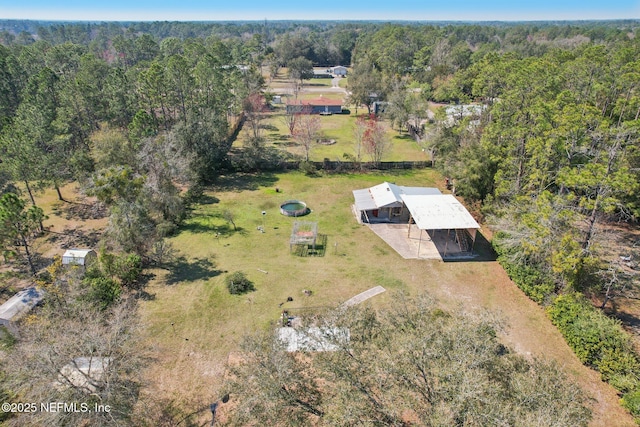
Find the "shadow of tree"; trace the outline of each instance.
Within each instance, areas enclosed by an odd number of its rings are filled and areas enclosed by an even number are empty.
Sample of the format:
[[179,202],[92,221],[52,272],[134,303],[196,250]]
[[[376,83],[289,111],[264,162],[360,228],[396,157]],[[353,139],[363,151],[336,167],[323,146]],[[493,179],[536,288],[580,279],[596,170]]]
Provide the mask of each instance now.
[[293,138],[289,135],[274,134],[270,134],[269,136],[269,140],[273,142],[275,144],[282,144],[281,140],[290,144],[293,144],[292,139]]
[[217,204],[220,200],[216,197],[211,195],[206,194],[202,194],[197,200],[198,204],[205,205]]
[[218,191],[233,191],[256,190],[262,187],[267,187],[272,186],[280,179],[272,173],[235,173],[231,175],[224,175],[219,177],[214,185],[214,189]]
[[146,272],[148,273],[141,274],[139,278],[138,279],[138,287],[141,288],[145,288],[152,280],[156,278],[156,274]]
[[152,273],[143,273],[139,278],[137,283],[135,287],[136,292],[135,294],[135,298],[140,299],[147,301],[155,300],[156,296],[155,294],[152,294],[146,291],[147,286],[150,282],[152,280],[156,278],[156,274]]
[[67,202],[59,208],[59,215],[68,220],[80,220],[99,219],[107,217],[109,214],[109,210],[103,203],[97,202],[91,203]]
[[143,289],[143,290],[138,291],[136,295],[136,298],[146,301],[152,301],[156,299],[156,295],[154,294],[152,294]]
[[404,134],[395,134],[394,139],[412,141],[414,141],[413,136],[412,138],[410,134],[406,134],[402,133]]
[[[204,233],[214,233],[221,227],[198,220],[193,220],[186,223],[180,228],[180,232],[188,231],[195,234]],[[207,216],[199,216],[197,219],[209,217]]]
[[169,272],[166,279],[166,285],[172,285],[181,282],[191,282],[199,280],[206,280],[219,275],[223,272],[216,269],[216,264],[209,259],[197,258],[188,261],[185,257],[180,257],[168,266]]
[[246,230],[242,227],[236,226],[235,229],[229,224],[215,224],[209,223],[208,219],[224,220],[221,214],[212,214],[210,215],[199,215],[193,220],[185,224],[180,228],[180,232],[187,231],[195,234],[206,233],[210,233],[215,237],[227,237],[237,233],[242,235],[246,235]]
[[613,302],[614,306],[613,309],[604,310],[608,315],[618,319],[628,331],[632,332],[636,335],[640,335],[640,318],[637,314],[626,312],[628,311],[619,310],[615,301]]

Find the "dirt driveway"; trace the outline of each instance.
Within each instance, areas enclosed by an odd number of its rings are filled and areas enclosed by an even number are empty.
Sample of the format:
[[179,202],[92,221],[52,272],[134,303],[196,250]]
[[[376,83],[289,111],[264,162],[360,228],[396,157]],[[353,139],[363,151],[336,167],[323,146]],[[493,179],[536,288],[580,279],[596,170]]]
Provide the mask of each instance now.
[[481,262],[441,262],[430,260],[413,260],[417,272],[422,273],[415,279],[426,283],[426,289],[449,308],[461,308],[465,311],[488,310],[502,319],[507,327],[500,335],[507,345],[526,357],[551,359],[557,362],[581,387],[592,400],[591,407],[594,416],[589,426],[607,427],[636,426],[631,416],[619,405],[619,397],[615,389],[601,380],[599,373],[582,365],[557,329],[551,323],[543,308],[528,298],[509,278],[497,261]]

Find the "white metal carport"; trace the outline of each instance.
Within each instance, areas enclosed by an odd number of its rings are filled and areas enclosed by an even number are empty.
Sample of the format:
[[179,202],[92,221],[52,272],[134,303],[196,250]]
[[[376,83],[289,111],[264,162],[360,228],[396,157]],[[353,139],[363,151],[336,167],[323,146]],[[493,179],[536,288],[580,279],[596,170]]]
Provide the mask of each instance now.
[[[463,230],[468,233],[474,243],[479,225],[463,205],[452,195],[448,194],[432,195],[427,196],[406,194],[401,196],[404,203],[411,215],[408,230],[408,235],[410,231],[411,218],[420,230],[420,241],[422,240],[422,231],[451,230]],[[446,247],[444,255],[446,257]]]

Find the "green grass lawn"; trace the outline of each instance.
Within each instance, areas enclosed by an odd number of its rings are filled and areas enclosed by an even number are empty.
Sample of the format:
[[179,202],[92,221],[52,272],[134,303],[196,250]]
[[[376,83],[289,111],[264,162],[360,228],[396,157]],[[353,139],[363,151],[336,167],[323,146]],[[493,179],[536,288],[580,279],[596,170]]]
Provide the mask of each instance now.
[[[139,301],[144,337],[143,350],[148,361],[141,393],[155,396],[190,413],[219,398],[220,384],[225,375],[225,362],[235,358],[243,335],[275,325],[283,308],[300,316],[332,307],[365,290],[380,284],[389,290],[366,302],[374,307],[397,304],[397,292],[434,295],[444,309],[492,310],[510,326],[500,334],[502,341],[520,353],[556,360],[593,397],[594,425],[634,425],[628,414],[620,407],[615,390],[601,381],[598,373],[583,366],[545,315],[544,309],[530,301],[509,279],[497,262],[452,262],[404,260],[366,227],[357,224],[350,210],[353,189],[370,187],[385,180],[408,186],[443,186],[443,178],[431,169],[387,173],[349,174],[308,177],[298,172],[276,174],[234,175],[222,177],[210,188],[177,235],[169,239],[182,257],[168,269],[146,270],[153,275]],[[326,237],[325,247],[318,250],[322,256],[299,257],[289,251],[289,238],[294,219],[279,215],[279,204],[288,199],[302,199],[313,211],[301,220],[318,221],[320,234]],[[53,188],[36,194],[38,203],[49,217],[45,224],[58,234],[68,228],[99,232],[106,225],[106,218],[88,220],[74,213],[73,208],[81,204],[57,202]],[[223,285],[226,274],[242,269],[255,284],[257,290],[241,296],[231,296]],[[37,250],[50,256],[61,253],[60,241],[53,242],[48,235]],[[77,202],[88,202],[74,196],[77,190],[74,183],[63,188],[64,197]],[[232,211],[237,230],[222,217],[225,210]],[[311,296],[303,295],[304,288],[314,292]],[[280,306],[290,295],[294,300]],[[265,233],[258,231],[264,220]],[[204,414],[199,424],[208,422]]]
[[[343,153],[355,154],[353,131],[357,117],[353,114],[337,114],[329,116],[318,116],[321,123],[320,138],[332,139],[337,142],[332,145],[325,145],[317,144],[313,146],[310,157],[314,161],[321,161],[326,158],[333,160],[344,160]],[[387,128],[387,137],[391,144],[388,154],[384,156],[383,161],[420,161],[429,160],[429,156],[421,148],[408,134],[399,132],[390,128],[387,122],[384,123]],[[290,152],[294,154],[303,155],[303,150],[297,146],[289,134],[284,120],[284,107],[276,109],[263,123],[264,136],[268,144]],[[249,127],[245,126],[238,138],[237,145],[241,147],[249,137]],[[364,161],[369,161],[365,154]]]
[[[406,283],[389,269],[398,263],[401,258],[367,229],[357,223],[351,212],[352,190],[371,186],[387,180],[407,185],[435,185],[438,178],[434,170],[420,170],[394,175],[346,175],[311,178],[297,172],[274,175],[246,175],[223,178],[205,203],[197,206],[179,234],[170,241],[185,259],[175,265],[172,272],[158,271],[148,290],[156,297],[142,305],[151,336],[170,345],[175,330],[178,336],[188,338],[192,346],[223,356],[236,348],[237,340],[247,331],[272,325],[283,309],[278,305],[291,296],[295,301],[285,304],[285,308],[333,307],[356,294],[377,285],[399,290],[408,289]],[[312,213],[299,220],[318,222],[320,234],[326,236],[326,246],[318,248],[322,256],[299,257],[290,252],[289,239],[295,219],[281,215],[278,207],[287,199],[298,199],[306,202]],[[257,291],[241,296],[230,296],[223,283],[224,275],[238,270],[244,271],[255,284]],[[222,217],[225,210],[232,211],[237,230]],[[314,292],[309,298],[302,293],[305,289]],[[264,225],[265,233],[257,230]]]
[[[439,178],[433,170],[426,169],[398,174],[336,175],[312,178],[297,172],[282,174],[236,175],[221,178],[215,188],[210,189],[202,204],[197,205],[178,235],[169,240],[184,258],[173,265],[170,270],[156,269],[150,272],[155,275],[146,288],[146,297],[140,306],[142,321],[145,326],[145,343],[150,349],[154,361],[144,375],[148,393],[163,396],[188,408],[206,403],[193,404],[198,399],[214,399],[224,375],[224,362],[236,356],[242,336],[256,330],[275,326],[284,308],[299,316],[334,307],[358,293],[381,284],[390,291],[414,291],[421,281],[424,264],[406,262],[366,227],[358,224],[351,212],[352,190],[371,186],[386,180],[408,185],[434,185]],[[289,241],[294,219],[279,214],[279,205],[287,199],[299,199],[306,202],[312,212],[300,220],[317,222],[324,247],[317,247],[321,256],[300,257],[290,252]],[[256,291],[237,296],[229,294],[224,284],[225,275],[241,270],[255,283]],[[394,292],[387,292],[370,300],[373,305],[392,303]],[[225,210],[232,211],[238,230],[221,217]],[[302,290],[312,290],[312,296],[306,296]],[[256,229],[264,224],[265,233]],[[292,296],[293,301],[279,306]]]
[[[369,187],[387,181],[410,186],[443,186],[443,179],[432,168],[393,173],[348,174],[310,177],[298,172],[274,174],[237,174],[220,178],[194,210],[178,234],[169,240],[182,257],[168,269],[153,269],[154,278],[149,282],[141,309],[147,344],[154,360],[146,374],[147,382],[146,392],[162,395],[189,408],[198,407],[217,398],[224,371],[224,362],[234,358],[243,336],[257,330],[276,326],[283,309],[300,316],[335,307],[352,296],[380,284],[389,290],[365,303],[377,307],[395,304],[397,292],[416,294],[427,293],[437,297],[444,308],[475,310],[486,309],[496,311],[512,327],[500,333],[503,340],[518,351],[557,360],[599,400],[594,425],[613,414],[618,420],[628,416],[617,403],[618,396],[610,389],[605,389],[597,374],[580,364],[541,309],[523,295],[496,262],[445,263],[437,261],[404,260],[365,226],[358,225],[351,211],[352,190]],[[305,201],[312,212],[299,220],[318,222],[322,245],[317,256],[300,257],[290,251],[289,238],[295,219],[279,214],[279,205],[290,198]],[[311,160],[342,159],[344,153],[353,154],[353,129],[356,115],[320,116],[323,138],[337,140],[335,145],[316,145],[311,153]],[[290,138],[283,119],[284,109],[281,105],[262,123],[267,144],[299,155],[303,152]],[[411,138],[386,126],[392,148],[384,161],[428,160],[427,156]],[[225,275],[241,270],[255,283],[256,291],[238,296],[230,295],[224,285]],[[289,83],[281,75],[270,85],[274,94]],[[241,147],[250,135],[246,125],[235,144]],[[492,251],[482,238],[483,243],[475,248],[482,254]],[[236,228],[224,219],[225,210],[232,213]],[[303,94],[311,98],[319,96],[319,92]],[[326,97],[342,95],[322,92]],[[341,79],[340,86],[346,85],[347,79]],[[302,290],[313,291],[307,297]]]
[[[496,262],[468,262],[462,263],[403,259],[365,226],[359,225],[351,212],[352,190],[371,186],[386,181],[412,186],[442,186],[442,178],[432,168],[387,174],[350,174],[309,177],[297,172],[276,174],[234,175],[220,178],[216,186],[210,189],[176,236],[169,239],[183,257],[168,270],[156,269],[141,303],[141,315],[153,362],[146,373],[146,391],[183,404],[185,408],[199,407],[217,397],[224,374],[224,362],[236,358],[242,336],[257,330],[276,326],[283,309],[300,316],[335,307],[352,296],[380,284],[388,290],[366,302],[376,308],[396,303],[398,291],[414,295],[425,293],[435,296],[445,309],[494,310],[511,327],[500,333],[505,342],[523,352],[560,361],[579,382],[606,404],[596,417],[602,420],[605,414],[613,413],[620,419],[628,417],[619,405],[613,389],[606,389],[596,373],[583,366],[564,342],[560,334],[550,323],[543,310],[516,288]],[[287,199],[304,200],[312,211],[300,220],[317,222],[325,246],[319,249],[320,256],[301,257],[289,251],[289,238],[295,219],[279,214],[279,205]],[[256,291],[238,296],[229,295],[224,283],[225,275],[241,270],[255,283]],[[225,210],[232,212],[237,229],[222,218]],[[306,296],[302,290],[312,290],[312,296]]]
[[312,78],[314,79],[304,80],[304,86],[307,87],[326,87],[328,88],[332,87],[332,79],[330,78]]

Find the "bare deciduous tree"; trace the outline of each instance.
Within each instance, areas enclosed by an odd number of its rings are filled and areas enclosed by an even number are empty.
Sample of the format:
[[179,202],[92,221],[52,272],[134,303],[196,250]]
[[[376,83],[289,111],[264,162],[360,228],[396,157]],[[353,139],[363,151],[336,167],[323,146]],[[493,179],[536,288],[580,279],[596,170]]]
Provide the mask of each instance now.
[[282,118],[283,123],[285,124],[289,132],[289,136],[293,136],[296,128],[296,124],[298,120],[299,114],[298,114],[291,112],[287,112]]
[[382,310],[352,308],[334,311],[305,321],[315,326],[325,347],[333,350],[320,352],[306,351],[288,352],[275,333],[245,339],[240,363],[230,365],[226,391],[232,392],[233,406],[228,412],[230,425],[361,425],[364,419],[370,425],[483,425],[535,425],[586,426],[590,418],[582,391],[568,381],[566,375],[551,363],[537,360],[530,361],[512,352],[498,341],[497,334],[502,328],[500,321],[488,313],[474,315],[442,311],[433,300],[425,297],[414,299],[398,296],[394,309]]
[[385,130],[383,126],[374,115],[371,115],[365,123],[364,131],[362,137],[363,148],[370,158],[373,163],[378,164],[382,161],[382,159],[388,152],[391,147],[389,140],[387,138]]
[[258,92],[252,92],[245,100],[243,104],[243,109],[251,128],[251,139],[255,141],[260,141],[262,138],[262,131],[261,124],[264,118],[265,102],[264,96]]
[[296,128],[293,134],[294,139],[303,149],[306,161],[309,161],[311,151],[319,133],[321,125],[319,117],[317,115],[307,114],[300,114],[298,118]]

